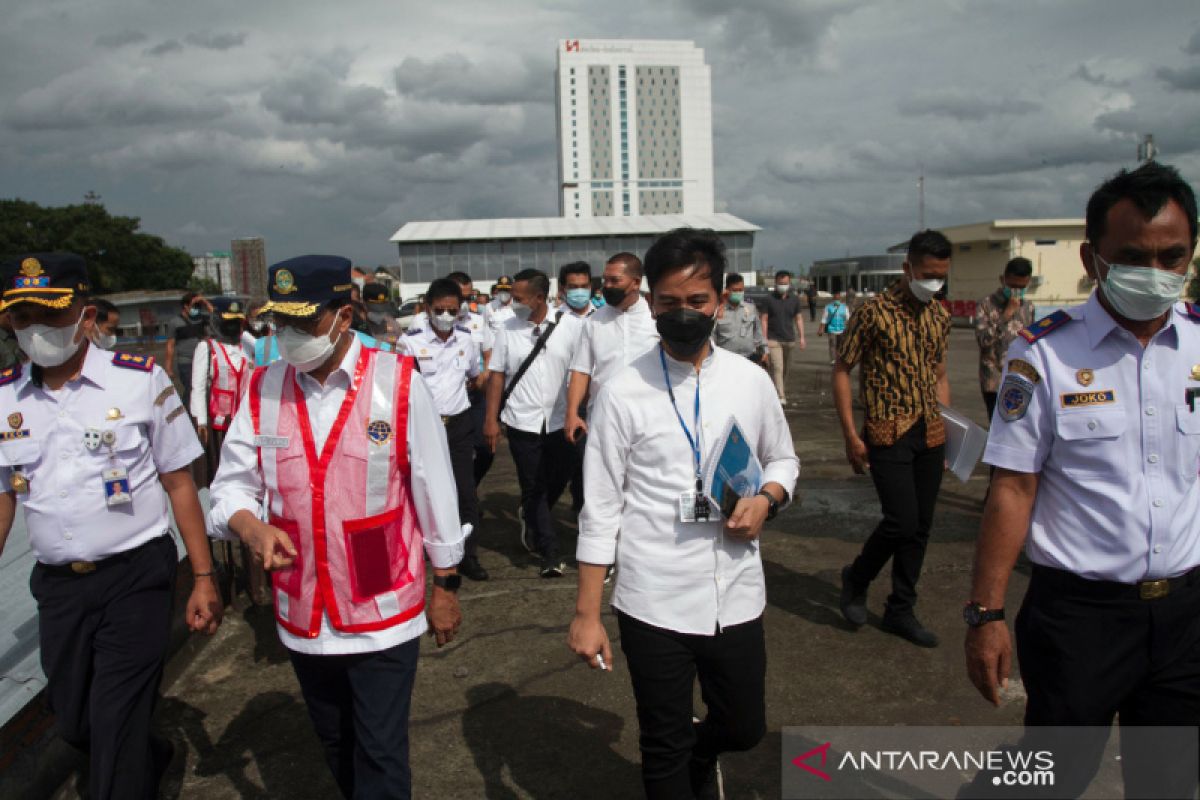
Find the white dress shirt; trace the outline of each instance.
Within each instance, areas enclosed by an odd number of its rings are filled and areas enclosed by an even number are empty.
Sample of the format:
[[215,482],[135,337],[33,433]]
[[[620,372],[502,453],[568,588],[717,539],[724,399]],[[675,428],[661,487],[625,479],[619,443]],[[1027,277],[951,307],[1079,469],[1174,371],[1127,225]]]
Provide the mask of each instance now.
[[[490,351],[493,345],[494,335],[493,331],[484,321],[482,316],[474,312],[468,312],[464,315],[460,315],[457,324],[467,329],[481,354]],[[409,333],[417,330],[430,328],[426,312],[421,312],[414,317],[408,329]]]
[[659,336],[647,302],[640,296],[625,312],[611,305],[604,305],[585,321],[581,341],[571,365],[571,370],[591,376],[590,397],[594,400],[605,383],[642,354],[656,348]]
[[[191,378],[190,412],[197,425],[208,425],[209,391],[212,378],[212,364],[208,340],[202,340],[196,344],[192,363]],[[234,371],[245,370],[247,362],[246,354],[240,345],[224,344],[223,348],[228,356]],[[252,350],[249,362],[253,363],[253,352]],[[222,343],[218,341],[217,346],[221,347]],[[240,387],[234,386],[235,392]],[[222,358],[218,353],[218,359]]]
[[[611,603],[616,608],[648,624],[687,634],[711,635],[718,629],[755,619],[765,609],[765,586],[758,541],[743,543],[723,534],[723,520],[689,523],[679,522],[679,495],[695,489],[693,452],[670,401],[658,348],[644,354],[607,383],[596,400],[597,414],[587,440],[584,465],[586,503],[579,519],[578,561],[593,564],[618,564]],[[699,446],[706,464],[729,418],[735,418],[764,468],[763,483],[778,482],[791,496],[800,469],[791,434],[766,372],[745,359],[715,347],[703,363],[698,380],[692,364],[665,359],[679,410],[695,438],[694,405],[698,384],[700,393]]]
[[[569,365],[578,343],[584,321],[563,313],[543,349],[532,363],[511,394],[501,416],[503,423],[518,430],[530,433],[553,432],[564,428],[566,401],[566,378]],[[538,325],[511,317],[497,332],[488,371],[504,373],[507,387],[531,351],[538,336],[558,316],[547,311],[546,317]]]
[[[414,371],[410,384],[407,432],[411,477],[412,502],[431,564],[438,568],[454,567],[461,559],[466,531],[460,524],[455,493],[444,488],[454,486],[444,429],[422,376]],[[211,487],[212,509],[209,518],[209,535],[215,538],[238,539],[229,528],[229,520],[241,509],[258,516],[265,490],[255,443],[249,402],[240,405],[223,445],[221,463]],[[387,630],[364,633],[347,633],[333,629],[325,612],[318,637],[312,639],[296,636],[277,625],[282,644],[299,653],[326,655],[371,652],[386,649],[422,635],[428,628],[423,613]],[[338,368],[321,384],[305,373],[296,373],[297,388],[303,393],[312,427],[315,447],[319,453],[334,423],[353,376],[362,345],[355,338]]]
[[[1106,312],[1094,293],[1084,305],[1068,310],[1073,319],[1031,344],[1019,337],[1010,347],[984,460],[1001,468],[1041,475],[1025,548],[1032,563],[1070,571],[1085,578],[1129,583],[1179,575],[1200,564],[1200,402],[1193,413],[1186,402],[1186,389],[1200,387],[1200,321],[1189,317],[1182,303],[1176,305],[1168,321],[1145,348]],[[1010,372],[1029,372],[1022,364],[1012,370],[1014,360],[1025,362],[1041,376],[1030,392],[1023,416],[1005,412],[1005,403],[1020,409],[1022,384]]]
[[514,313],[512,309],[511,301],[506,304],[500,304],[496,298],[484,305],[483,314],[484,322],[495,332],[506,322],[515,317]]
[[[0,442],[0,479],[6,492],[13,470],[19,467],[29,480],[29,493],[15,495],[24,510],[32,550],[40,562],[55,565],[76,561],[95,561],[132,549],[169,532],[168,501],[158,475],[186,467],[204,453],[175,389],[164,371],[156,366],[149,372],[113,365],[114,353],[89,345],[79,377],[53,392],[33,380],[29,363],[23,365],[19,379],[0,388],[0,411],[7,431],[28,431],[28,437]],[[102,472],[114,466],[127,470],[132,504],[108,506]],[[85,445],[84,433],[90,429],[115,437],[111,450],[104,443],[91,451]]]
[[469,330],[464,327],[456,326],[444,342],[433,330],[426,328],[409,331],[398,343],[399,351],[416,359],[421,374],[432,395],[437,412],[444,416],[454,416],[470,409],[470,403],[466,389],[466,380],[475,378],[481,371],[481,361],[478,349]]

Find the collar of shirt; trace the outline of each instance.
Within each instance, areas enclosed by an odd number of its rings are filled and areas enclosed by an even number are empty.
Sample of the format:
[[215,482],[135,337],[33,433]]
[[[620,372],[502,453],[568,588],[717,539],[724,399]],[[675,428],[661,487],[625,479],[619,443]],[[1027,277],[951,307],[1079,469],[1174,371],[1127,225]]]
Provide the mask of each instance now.
[[324,385],[320,384],[317,380],[307,373],[296,371],[296,379],[302,391],[308,394],[319,392],[324,388],[328,388],[335,379],[339,385],[344,382],[345,386],[350,386],[362,348],[361,344],[357,336],[352,336],[351,344],[339,365],[326,379]]
[[[92,345],[85,340],[84,345],[88,350],[85,356],[79,377],[67,383],[74,383],[81,379],[86,380],[100,389],[104,389],[106,384],[107,370],[112,354]],[[14,388],[18,396],[30,386],[42,387],[41,368],[28,361]]]
[[419,342],[440,347],[446,347],[455,343],[459,335],[464,332],[457,327],[458,323],[455,326],[445,340],[441,339],[435,330],[430,326],[422,327],[419,332],[415,337]]
[[[1087,329],[1089,345],[1094,351],[1107,336],[1117,330],[1124,330],[1101,304],[1098,298],[1098,293],[1095,289],[1077,313],[1076,319],[1082,319]],[[1173,348],[1178,347],[1178,337],[1175,325],[1175,316],[1179,311],[1175,305],[1163,328],[1153,337],[1152,343]]]

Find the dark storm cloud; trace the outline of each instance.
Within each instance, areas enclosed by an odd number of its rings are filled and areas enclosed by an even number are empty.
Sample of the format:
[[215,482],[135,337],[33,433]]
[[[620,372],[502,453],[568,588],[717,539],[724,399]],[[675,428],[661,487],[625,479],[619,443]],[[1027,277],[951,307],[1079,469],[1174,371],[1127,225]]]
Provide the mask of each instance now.
[[145,33],[135,30],[125,30],[123,31],[99,35],[95,39],[95,44],[99,47],[113,49],[146,41],[149,37]]
[[184,41],[190,45],[206,49],[218,51],[226,51],[244,44],[247,35],[242,32],[214,33],[207,32],[189,34]]
[[777,49],[787,50],[790,54],[807,52],[820,43],[837,17],[851,13],[864,3],[841,0],[815,0],[801,3],[794,0],[749,0],[734,5],[722,0],[679,0],[685,12],[693,12],[715,24],[718,35],[727,46],[764,56]]
[[394,71],[395,84],[400,93],[415,97],[475,104],[552,103],[554,98],[552,77],[554,64],[551,57],[514,59],[506,64],[476,63],[459,53],[451,53],[429,60],[413,57],[406,57]]
[[1115,77],[1110,75],[1098,68],[1085,62],[1079,65],[1073,76],[1093,85],[1114,88],[1127,88],[1130,84],[1130,80]]
[[1177,68],[1163,67],[1156,70],[1156,75],[1170,88],[1177,91],[1200,91],[1200,62],[1183,68]]
[[942,117],[962,122],[974,122],[997,116],[1030,114],[1041,109],[1041,104],[1022,99],[990,97],[983,93],[975,94],[960,92],[944,92],[933,94],[920,94],[909,99],[901,100],[897,106],[901,115],[914,117],[929,116]]
[[178,52],[183,51],[183,46],[177,39],[169,39],[144,51],[145,55],[156,57]]
[[1185,54],[1194,55],[1200,55],[1200,29],[1198,29],[1191,37],[1182,49]]

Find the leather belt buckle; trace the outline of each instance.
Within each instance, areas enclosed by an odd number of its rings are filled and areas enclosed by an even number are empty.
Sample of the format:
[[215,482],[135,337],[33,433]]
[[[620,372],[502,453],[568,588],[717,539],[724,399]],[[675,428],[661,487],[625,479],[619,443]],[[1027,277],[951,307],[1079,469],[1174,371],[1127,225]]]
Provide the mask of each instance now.
[[449,421],[450,417],[445,415],[441,415],[441,420],[444,426],[447,426]]
[[70,563],[70,568],[76,575],[86,575],[95,571],[97,567],[94,562],[86,561],[75,561]]
[[1162,579],[1142,581],[1138,583],[1139,599],[1146,601],[1159,599],[1168,596],[1170,592],[1170,584],[1169,579],[1164,578]]

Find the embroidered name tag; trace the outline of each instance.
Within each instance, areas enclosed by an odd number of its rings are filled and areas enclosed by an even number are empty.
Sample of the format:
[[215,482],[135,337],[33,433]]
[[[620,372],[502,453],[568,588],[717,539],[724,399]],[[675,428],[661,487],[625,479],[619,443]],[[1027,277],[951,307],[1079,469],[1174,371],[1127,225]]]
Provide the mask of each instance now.
[[30,429],[19,429],[21,430],[4,431],[0,433],[0,441],[13,441],[22,439],[26,439],[30,437]]
[[1091,392],[1067,393],[1061,394],[1061,403],[1064,408],[1070,408],[1106,404],[1115,402],[1115,390],[1105,390]]
[[261,448],[271,448],[278,449],[287,448],[290,443],[290,437],[280,436],[256,435],[254,439],[255,446]]

